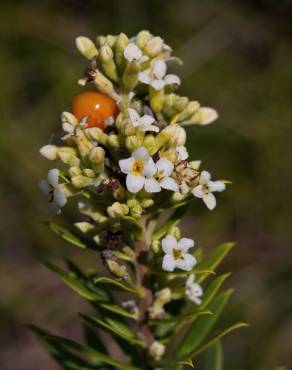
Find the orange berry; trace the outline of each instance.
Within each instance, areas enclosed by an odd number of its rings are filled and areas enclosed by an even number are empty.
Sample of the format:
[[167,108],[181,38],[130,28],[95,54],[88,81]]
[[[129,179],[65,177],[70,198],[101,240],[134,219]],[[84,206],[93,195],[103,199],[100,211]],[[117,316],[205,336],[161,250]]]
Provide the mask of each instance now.
[[119,109],[115,101],[110,97],[100,92],[96,91],[86,91],[75,95],[72,100],[72,111],[75,116],[80,120],[83,116],[88,116],[88,127],[98,127],[104,130],[105,126],[105,121],[111,116],[115,119],[119,112]]

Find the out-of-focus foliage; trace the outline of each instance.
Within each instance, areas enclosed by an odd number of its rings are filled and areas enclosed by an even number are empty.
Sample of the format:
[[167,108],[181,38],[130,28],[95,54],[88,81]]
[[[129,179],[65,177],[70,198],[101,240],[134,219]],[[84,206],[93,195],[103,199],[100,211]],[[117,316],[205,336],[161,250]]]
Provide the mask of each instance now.
[[[48,218],[43,200],[34,184],[45,172],[47,164],[38,154],[38,149],[59,125],[59,112],[70,108],[70,95],[80,90],[76,83],[84,66],[74,47],[74,38],[81,34],[93,37],[97,34],[125,32],[132,35],[142,28],[150,29],[153,33],[162,35],[175,49],[175,53],[185,61],[184,67],[176,71],[184,81],[183,94],[198,98],[202,103],[217,109],[221,115],[215,127],[190,129],[188,146],[191,156],[201,158],[218,179],[227,173],[234,184],[221,196],[221,205],[210,214],[201,206],[196,204],[196,213],[190,212],[184,227],[188,234],[192,233],[201,246],[207,248],[225,240],[237,240],[238,246],[228,258],[223,269],[235,272],[228,284],[236,286],[237,292],[226,316],[226,325],[239,318],[252,324],[250,329],[233,334],[224,341],[226,369],[273,369],[280,365],[292,366],[290,343],[292,339],[292,303],[291,196],[292,135],[291,92],[291,21],[289,15],[289,1],[218,1],[110,0],[105,2],[72,0],[28,2],[2,0],[0,7],[0,79],[1,83],[0,98],[0,153],[1,257],[0,268],[1,290],[0,311],[1,315],[0,354],[1,370],[22,370],[34,368],[37,363],[39,369],[54,370],[55,365],[21,325],[29,320],[39,324],[47,321],[47,326],[64,336],[78,340],[80,328],[74,325],[77,311],[82,311],[82,302],[39,264],[39,258],[68,255],[87,266],[91,264],[93,255],[71,251],[39,222]],[[70,208],[66,217],[70,221]]]

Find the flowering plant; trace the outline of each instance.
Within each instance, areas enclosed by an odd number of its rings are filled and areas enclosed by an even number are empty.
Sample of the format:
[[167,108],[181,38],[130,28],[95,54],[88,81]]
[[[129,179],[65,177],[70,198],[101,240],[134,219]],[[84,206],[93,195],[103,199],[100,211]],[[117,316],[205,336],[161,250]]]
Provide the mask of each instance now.
[[48,198],[50,210],[59,215],[70,197],[78,197],[78,211],[81,218],[70,231],[52,222],[47,223],[53,231],[75,246],[95,250],[99,256],[95,264],[100,266],[94,273],[87,274],[69,260],[66,270],[47,262],[47,267],[54,272],[69,286],[89,302],[93,308],[94,314],[80,314],[86,329],[86,343],[82,344],[51,334],[34,326],[30,327],[64,369],[180,369],[193,364],[193,359],[205,350],[207,354],[206,369],[221,369],[220,339],[231,330],[246,325],[242,323],[214,332],[214,327],[232,291],[218,292],[229,274],[214,276],[214,270],[232,248],[232,243],[222,244],[205,257],[192,240],[182,236],[178,225],[193,199],[200,198],[211,211],[216,205],[215,192],[225,191],[226,181],[212,181],[210,173],[202,169],[200,160],[190,161],[186,146],[186,126],[211,124],[217,117],[217,112],[174,92],[180,84],[179,76],[166,73],[170,63],[181,63],[179,59],[172,56],[172,49],[159,37],[155,37],[146,30],[130,39],[124,34],[97,37],[97,45],[85,37],[77,37],[76,44],[78,49],[89,61],[89,66],[79,81],[80,85],[94,84],[98,91],[86,91],[73,98],[72,113],[66,112],[62,114],[63,135],[60,142],[43,146],[39,152],[49,160],[63,162],[62,168],[51,169],[46,180],[41,180],[39,184],[41,190]]

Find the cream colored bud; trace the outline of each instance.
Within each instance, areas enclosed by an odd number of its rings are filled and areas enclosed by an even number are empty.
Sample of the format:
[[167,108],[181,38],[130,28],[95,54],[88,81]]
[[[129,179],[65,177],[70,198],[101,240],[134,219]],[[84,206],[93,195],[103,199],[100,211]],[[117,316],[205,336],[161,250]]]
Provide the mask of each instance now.
[[179,238],[180,240],[181,234],[179,227],[172,227],[168,232],[169,235],[171,235],[178,240]]
[[58,156],[62,161],[62,162],[71,166],[79,166],[80,162],[80,160],[77,156],[77,152],[75,148],[69,147],[59,147],[57,152]]
[[52,160],[56,160],[58,157],[57,152],[58,154],[58,147],[54,145],[45,145],[39,150],[40,154],[46,158],[47,159]]
[[100,36],[97,36],[97,43],[100,47],[106,43],[107,41],[106,36],[102,35],[98,35]]
[[86,37],[81,36],[76,38],[76,46],[80,53],[88,59],[90,60],[94,58],[94,57],[98,55],[98,51],[94,44],[90,39]]
[[189,99],[186,97],[179,97],[176,101],[174,105],[175,110],[178,112],[182,112],[187,106],[189,102]]
[[121,128],[121,132],[124,136],[128,136],[135,135],[136,130],[134,126],[130,123],[126,123],[126,122],[125,120],[125,124],[123,124]]
[[140,70],[140,65],[135,61],[131,61],[133,62],[128,63],[124,72],[122,78],[123,87],[126,92],[130,92],[131,91],[137,86],[138,82],[138,74]]
[[148,135],[144,137],[143,146],[149,151],[147,152],[151,152],[153,148],[155,145],[155,141],[156,141],[154,136],[152,135]]
[[116,261],[108,259],[107,258],[106,262],[109,269],[111,273],[112,273],[116,276],[120,278],[127,279],[129,275],[128,275],[127,271],[126,266],[122,265],[119,265]]
[[154,200],[152,199],[141,199],[140,203],[143,208],[147,208],[152,206],[154,204]]
[[112,48],[116,41],[116,36],[112,35],[107,35],[106,38],[106,43]]
[[188,119],[196,113],[200,107],[200,105],[198,101],[191,101],[180,115],[179,117],[179,121],[187,120]]
[[150,153],[151,155],[158,151],[161,147],[168,143],[169,145],[176,146],[184,145],[186,140],[186,135],[185,130],[181,127],[175,124],[168,126],[161,131],[157,136],[155,141],[155,145],[153,149]]
[[62,121],[63,125],[64,123],[68,123],[75,127],[78,125],[78,121],[77,119],[72,113],[68,112],[64,111],[66,112],[63,112],[61,116]]
[[116,202],[111,205],[112,206],[107,207],[107,213],[111,218],[115,218],[123,216],[128,214],[129,212],[129,208],[126,204],[118,203],[120,202]]
[[108,140],[108,135],[103,132],[104,131],[97,127],[94,127],[86,129],[86,134],[92,139],[103,145],[106,145]]
[[59,185],[59,190],[64,194],[66,198],[68,198],[77,194],[78,192],[79,191],[75,189],[71,183],[62,183],[60,184]]
[[95,226],[92,224],[88,222],[76,222],[78,223],[74,223],[74,226],[83,233],[87,234],[91,232],[95,229]]
[[129,41],[127,35],[123,34],[125,33],[120,33],[118,36],[114,45],[115,56],[115,60],[118,67],[121,71],[125,66],[125,64],[124,51]]
[[130,209],[130,212],[131,216],[137,219],[141,217],[143,210],[141,206],[139,205],[137,205],[135,206]]
[[99,60],[106,75],[111,79],[117,82],[118,78],[117,68],[114,61],[114,57],[113,52],[111,48],[108,44],[104,44],[100,49],[99,58]]
[[181,127],[177,125],[175,125],[173,126],[177,128],[176,129],[171,137],[169,141],[169,144],[175,146],[180,146],[185,145],[186,141],[186,134],[185,130]]
[[95,173],[92,169],[86,168],[87,169],[83,169],[83,172],[85,176],[91,178],[95,178]]
[[70,167],[68,171],[70,176],[73,177],[71,176],[76,176],[81,174],[82,172],[80,168],[81,167],[73,166],[71,167]]
[[91,149],[89,153],[89,158],[91,162],[96,163],[102,163],[104,160],[105,156],[105,152],[103,148],[101,147],[95,147]]
[[79,211],[84,215],[88,216],[93,219],[96,223],[104,223],[109,219],[103,215],[100,211],[91,204],[86,202],[79,202],[78,205]]
[[150,32],[146,30],[142,30],[144,31],[140,31],[137,35],[136,42],[137,46],[141,49],[143,49],[148,41],[149,41],[152,36]]
[[152,240],[151,246],[151,250],[156,254],[160,251],[160,244],[161,244],[159,240],[153,239],[155,240]]
[[193,161],[189,162],[190,167],[195,170],[199,170],[199,169],[201,165],[201,161],[199,160],[195,160],[197,161]]
[[170,289],[171,288],[165,288],[157,292],[156,297],[154,302],[154,306],[157,307],[163,307],[163,306],[171,301],[172,293]]
[[94,73],[94,83],[99,91],[111,97],[116,101],[119,102],[120,100],[120,95],[117,94],[111,81],[106,77],[98,70],[96,69]]
[[85,176],[79,175],[75,176],[74,175],[71,179],[73,186],[79,189],[90,186],[93,184],[93,179]]
[[198,109],[198,110],[190,119],[187,123],[188,124],[192,124],[207,125],[211,123],[217,119],[218,118],[218,114],[217,111],[211,108],[206,107],[202,107]]
[[108,145],[112,148],[119,148],[120,146],[119,138],[118,135],[112,134],[110,136],[109,134],[108,141]]
[[165,346],[159,342],[158,341],[154,341],[149,348],[149,355],[157,361],[158,361],[161,359],[165,352]]
[[143,141],[142,140],[141,138],[137,138],[139,137],[132,135],[134,136],[130,136],[126,137],[125,142],[125,144],[127,148],[130,152],[132,152],[136,149],[141,146]]
[[163,39],[159,37],[153,37],[147,42],[143,50],[145,54],[152,58],[156,56],[162,52],[164,43]]

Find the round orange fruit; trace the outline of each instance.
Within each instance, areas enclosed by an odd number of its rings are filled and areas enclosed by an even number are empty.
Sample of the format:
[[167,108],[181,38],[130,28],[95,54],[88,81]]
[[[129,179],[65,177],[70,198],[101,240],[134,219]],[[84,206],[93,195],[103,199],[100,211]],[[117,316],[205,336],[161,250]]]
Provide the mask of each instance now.
[[88,127],[98,127],[104,130],[105,126],[105,121],[111,116],[115,119],[119,112],[119,109],[115,101],[110,97],[100,92],[96,91],[86,91],[75,95],[72,100],[72,111],[75,116],[80,120],[83,116],[88,116],[88,122],[87,120]]

